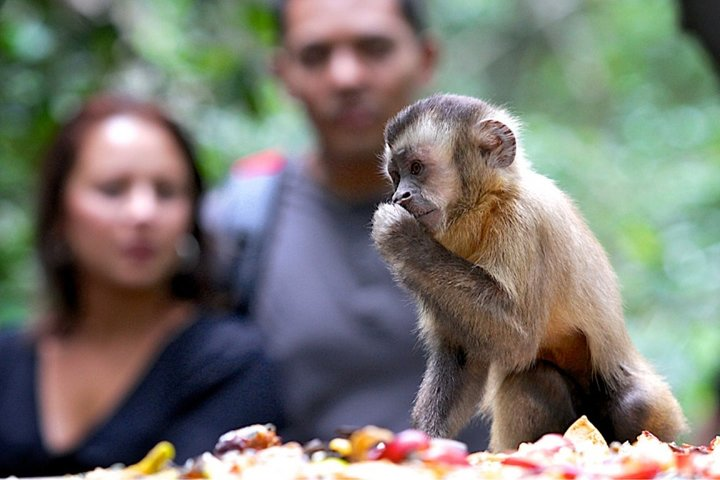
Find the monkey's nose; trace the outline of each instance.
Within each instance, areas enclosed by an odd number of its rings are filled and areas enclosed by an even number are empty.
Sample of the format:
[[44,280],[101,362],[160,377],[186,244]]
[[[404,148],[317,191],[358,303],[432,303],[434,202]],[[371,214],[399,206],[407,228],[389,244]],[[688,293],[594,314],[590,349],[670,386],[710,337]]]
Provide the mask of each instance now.
[[408,191],[396,191],[392,198],[393,203],[403,205],[411,200],[412,196],[412,193]]

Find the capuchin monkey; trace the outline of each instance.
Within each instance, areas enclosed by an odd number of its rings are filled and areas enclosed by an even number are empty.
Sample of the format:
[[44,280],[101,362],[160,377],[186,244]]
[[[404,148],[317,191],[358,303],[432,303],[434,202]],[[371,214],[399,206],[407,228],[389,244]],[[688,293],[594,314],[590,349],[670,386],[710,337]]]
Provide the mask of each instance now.
[[492,419],[490,448],[495,451],[514,449],[522,442],[535,441],[545,433],[565,431],[579,416],[586,415],[608,441],[632,441],[645,429],[665,441],[672,441],[686,427],[683,412],[670,390],[633,345],[625,327],[618,285],[608,257],[569,198],[549,179],[533,171],[518,142],[518,123],[508,112],[475,98],[453,95],[434,95],[405,108],[385,128],[384,169],[395,187],[391,202],[381,204],[374,215],[372,238],[397,279],[418,301],[420,335],[428,351],[427,368],[411,413],[415,426],[433,436],[452,437],[480,411]]

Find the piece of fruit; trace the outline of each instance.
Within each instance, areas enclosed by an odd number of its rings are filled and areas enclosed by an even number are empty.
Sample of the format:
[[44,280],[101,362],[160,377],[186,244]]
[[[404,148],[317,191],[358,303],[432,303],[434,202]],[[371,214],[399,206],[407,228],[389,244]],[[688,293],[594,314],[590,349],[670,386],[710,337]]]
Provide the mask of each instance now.
[[400,463],[409,457],[413,453],[427,449],[430,445],[431,440],[429,436],[420,430],[408,429],[397,433],[392,440],[386,444],[384,449],[380,455],[379,459],[386,459],[396,463]]

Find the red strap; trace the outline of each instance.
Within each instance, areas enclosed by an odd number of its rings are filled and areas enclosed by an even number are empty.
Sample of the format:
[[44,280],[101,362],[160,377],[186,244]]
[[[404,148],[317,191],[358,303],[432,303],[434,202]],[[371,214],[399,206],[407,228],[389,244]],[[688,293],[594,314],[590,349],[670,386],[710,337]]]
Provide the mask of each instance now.
[[269,175],[273,175],[278,173],[283,170],[286,162],[285,158],[279,150],[272,149],[268,149],[240,158],[234,162],[230,168],[231,174],[243,177],[251,177]]

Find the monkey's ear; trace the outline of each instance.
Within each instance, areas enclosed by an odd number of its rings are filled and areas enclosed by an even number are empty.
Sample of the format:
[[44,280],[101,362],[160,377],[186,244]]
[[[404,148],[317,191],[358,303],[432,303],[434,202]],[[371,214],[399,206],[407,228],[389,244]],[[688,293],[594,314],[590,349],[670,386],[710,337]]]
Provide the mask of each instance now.
[[498,120],[490,119],[479,122],[474,126],[473,131],[478,146],[483,152],[488,166],[494,168],[503,168],[509,166],[514,161],[516,153],[516,141],[515,136],[511,129],[503,123]]

